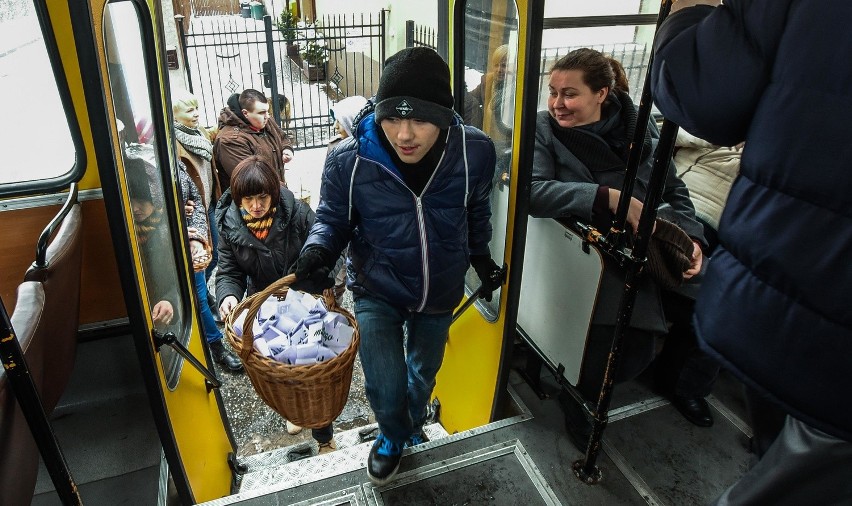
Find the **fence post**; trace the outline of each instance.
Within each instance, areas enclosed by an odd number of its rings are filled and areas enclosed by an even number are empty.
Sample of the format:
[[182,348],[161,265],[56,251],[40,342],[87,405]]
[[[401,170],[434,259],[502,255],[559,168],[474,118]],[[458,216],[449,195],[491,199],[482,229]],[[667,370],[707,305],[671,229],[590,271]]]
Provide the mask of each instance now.
[[386,20],[388,9],[381,9],[381,33],[380,56],[380,60],[379,62],[380,66],[384,64],[385,59],[386,25]]
[[271,94],[273,114],[274,119],[277,125],[281,126],[280,113],[280,106],[278,98],[277,67],[275,58],[274,45],[272,37],[272,18],[269,14],[263,17],[266,41],[269,75],[269,83],[271,90]]
[[188,91],[193,94],[193,88],[191,74],[191,70],[189,65],[188,54],[186,47],[186,34],[184,26],[184,21],[185,17],[182,15],[175,15],[175,19],[179,35],[179,42],[184,62],[184,70],[186,75]]
[[406,43],[406,48],[410,48],[414,46],[414,20],[407,20],[405,25]]

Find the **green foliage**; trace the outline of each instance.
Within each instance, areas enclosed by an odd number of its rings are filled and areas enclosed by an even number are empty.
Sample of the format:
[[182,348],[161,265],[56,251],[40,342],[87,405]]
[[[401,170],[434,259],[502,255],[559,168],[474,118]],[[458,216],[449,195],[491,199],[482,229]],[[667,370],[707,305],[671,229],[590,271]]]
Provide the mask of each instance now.
[[295,39],[297,32],[297,26],[298,20],[291,10],[285,9],[281,14],[279,19],[276,23],[278,28],[286,42],[292,44]]
[[330,59],[328,53],[324,45],[324,40],[320,39],[308,40],[305,49],[300,53],[303,60],[314,66],[320,66]]

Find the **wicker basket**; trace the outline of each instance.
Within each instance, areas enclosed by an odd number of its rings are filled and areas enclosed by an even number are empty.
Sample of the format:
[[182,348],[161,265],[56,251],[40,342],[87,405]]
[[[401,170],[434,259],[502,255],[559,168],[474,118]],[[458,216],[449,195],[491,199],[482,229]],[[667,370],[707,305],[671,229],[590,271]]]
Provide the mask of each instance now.
[[225,333],[234,350],[240,355],[253,387],[264,402],[283,417],[292,423],[306,428],[322,428],[333,422],[342,411],[346,403],[351,383],[354,361],[360,341],[359,331],[353,316],[336,303],[332,290],[326,290],[323,296],[327,308],[345,316],[354,330],[351,343],[345,351],[328,361],[306,365],[288,365],[264,356],[253,347],[253,325],[246,324],[242,338],[236,335],[233,326],[233,319],[247,309],[248,313],[244,322],[253,322],[262,303],[270,296],[286,296],[289,284],[295,281],[295,275],[288,275],[273,283],[264,290],[244,299],[226,318]]

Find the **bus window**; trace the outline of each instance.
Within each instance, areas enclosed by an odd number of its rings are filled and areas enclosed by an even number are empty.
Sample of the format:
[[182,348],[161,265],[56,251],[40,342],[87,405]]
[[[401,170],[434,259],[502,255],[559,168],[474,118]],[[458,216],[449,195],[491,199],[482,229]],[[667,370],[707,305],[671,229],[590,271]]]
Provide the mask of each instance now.
[[[517,8],[514,1],[500,0],[469,0],[465,9],[465,52],[464,57],[466,90],[463,115],[466,123],[482,129],[494,141],[497,157],[491,199],[493,233],[490,248],[492,258],[499,264],[503,262],[509,206],[509,177],[511,170],[518,42]],[[486,318],[492,321],[496,320],[499,313],[500,290],[494,293],[491,302],[481,301]],[[479,280],[472,268],[468,273],[466,281],[471,290],[477,289]]]
[[[33,2],[19,1],[0,7],[0,31],[4,34],[0,41],[0,94],[4,99],[4,117],[7,124],[0,139],[0,150],[4,157],[3,168],[0,172],[0,193],[7,194],[31,193],[36,190],[67,188],[67,183],[74,179],[72,172],[75,168],[76,154],[75,144],[60,94],[60,86],[52,69],[47,43],[39,25],[38,17]],[[49,33],[48,40],[53,41]]]
[[[152,57],[140,26],[141,19],[137,3],[129,1],[109,2],[104,17],[104,35],[113,108],[121,133],[122,160],[120,164],[123,168],[132,212],[132,229],[131,240],[135,240],[139,254],[147,304],[155,329],[162,333],[173,332],[185,346],[189,337],[188,312],[185,306],[175,254],[182,251],[167,215],[167,206],[165,178],[172,178],[168,162],[154,143],[157,125],[151,119],[155,117],[149,93],[150,78],[145,61]],[[171,348],[163,346],[158,351],[169,389],[174,389],[177,385],[183,361]]]

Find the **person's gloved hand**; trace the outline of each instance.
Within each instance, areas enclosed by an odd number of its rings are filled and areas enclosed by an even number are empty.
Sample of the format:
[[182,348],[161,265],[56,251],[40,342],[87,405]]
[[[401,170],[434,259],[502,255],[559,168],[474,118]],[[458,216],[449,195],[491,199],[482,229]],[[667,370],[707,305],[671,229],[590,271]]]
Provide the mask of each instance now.
[[491,259],[489,255],[473,255],[470,257],[471,263],[481,282],[481,288],[480,293],[482,298],[487,301],[491,301],[492,297],[492,292],[501,286],[502,282],[502,275],[501,268]]
[[311,293],[321,293],[324,289],[332,287],[335,281],[329,276],[329,274],[334,265],[335,258],[331,252],[325,248],[320,246],[311,246],[302,253],[291,268],[290,272],[295,274],[297,280],[291,284],[291,288]]

